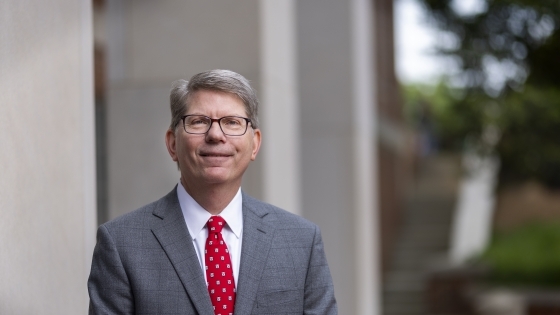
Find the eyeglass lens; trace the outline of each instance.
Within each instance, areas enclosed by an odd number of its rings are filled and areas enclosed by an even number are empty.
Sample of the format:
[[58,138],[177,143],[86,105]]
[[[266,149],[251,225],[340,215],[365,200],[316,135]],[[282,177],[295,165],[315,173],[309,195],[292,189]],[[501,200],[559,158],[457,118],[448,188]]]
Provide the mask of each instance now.
[[242,117],[230,116],[223,117],[218,119],[211,119],[210,117],[199,115],[187,115],[184,120],[184,128],[187,133],[198,134],[203,134],[209,131],[213,122],[216,121],[218,122],[220,126],[222,131],[227,135],[242,135],[245,133],[248,126],[248,123],[246,119]]

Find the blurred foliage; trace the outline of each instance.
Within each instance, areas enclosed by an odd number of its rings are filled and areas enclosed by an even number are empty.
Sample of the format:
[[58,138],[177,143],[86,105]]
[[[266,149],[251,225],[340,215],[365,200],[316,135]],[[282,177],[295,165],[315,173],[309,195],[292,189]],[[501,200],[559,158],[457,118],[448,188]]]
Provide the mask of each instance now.
[[502,134],[495,148],[501,159],[500,183],[518,182],[528,180],[537,180],[549,187],[560,188],[560,90],[551,88],[537,88],[527,85],[522,93],[511,93],[501,105],[501,112],[497,121]]
[[483,153],[496,152],[501,160],[500,185],[528,180],[536,180],[550,187],[560,187],[560,0],[483,0],[485,9],[478,13],[468,14],[455,12],[453,0],[419,0],[427,10],[430,19],[447,40],[439,40],[438,53],[454,59],[460,71],[433,87],[418,85],[404,86],[405,114],[420,129],[430,128],[438,142],[440,149],[449,150],[473,149]]
[[551,188],[560,188],[560,89],[552,88],[539,88],[526,84],[522,92],[512,92],[502,98],[494,99],[483,93],[471,92],[467,98],[461,89],[453,88],[441,83],[436,86],[409,85],[403,86],[405,118],[418,129],[429,129],[437,141],[440,150],[460,152],[466,149],[475,150],[482,153],[494,152],[500,157],[501,163],[499,178],[500,185],[523,182],[529,180],[536,180]]
[[[437,86],[417,85],[411,85],[403,86],[403,93],[405,117],[409,123],[419,130],[428,128],[438,143],[438,149],[448,151],[461,151],[468,138],[478,138],[482,130],[483,122],[483,113],[485,100],[478,102],[474,98],[466,98],[461,95],[462,90],[452,88],[441,82]],[[483,94],[482,99],[487,98]]]
[[505,77],[505,89],[517,89],[526,82],[542,85],[558,86],[560,82],[560,57],[558,53],[560,46],[560,0],[481,0],[485,5],[485,11],[476,14],[466,15],[455,11],[454,4],[455,0],[419,0],[427,10],[432,22],[449,40],[440,40],[438,50],[441,54],[453,57],[461,69],[460,81],[470,89],[489,88],[491,65],[500,65],[499,69]]
[[560,222],[532,223],[512,231],[495,235],[492,242],[485,252],[477,259],[490,267],[489,280],[500,284],[517,285],[560,286]]

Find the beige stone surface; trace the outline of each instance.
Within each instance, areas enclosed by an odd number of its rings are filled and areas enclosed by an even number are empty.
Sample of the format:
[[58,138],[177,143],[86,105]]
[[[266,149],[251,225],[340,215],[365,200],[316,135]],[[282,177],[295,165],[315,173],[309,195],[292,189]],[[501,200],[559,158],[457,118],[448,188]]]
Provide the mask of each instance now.
[[91,3],[87,1],[57,0],[47,2],[8,0],[0,3],[0,216],[0,314],[85,314],[87,309],[86,280],[95,225],[95,199],[93,145],[93,96],[91,51],[85,51],[92,43],[91,30],[88,24]]

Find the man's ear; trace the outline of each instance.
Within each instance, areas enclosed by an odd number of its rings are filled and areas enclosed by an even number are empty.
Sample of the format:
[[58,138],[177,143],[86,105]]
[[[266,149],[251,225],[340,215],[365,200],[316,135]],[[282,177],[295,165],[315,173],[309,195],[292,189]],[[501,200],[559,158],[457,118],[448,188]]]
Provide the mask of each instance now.
[[253,132],[253,149],[251,157],[251,159],[253,162],[256,158],[260,148],[262,139],[261,138],[261,133],[260,129],[254,129]]
[[174,132],[172,129],[168,129],[166,133],[165,138],[166,145],[168,152],[173,160],[173,161],[177,162],[178,160],[176,144],[176,137]]

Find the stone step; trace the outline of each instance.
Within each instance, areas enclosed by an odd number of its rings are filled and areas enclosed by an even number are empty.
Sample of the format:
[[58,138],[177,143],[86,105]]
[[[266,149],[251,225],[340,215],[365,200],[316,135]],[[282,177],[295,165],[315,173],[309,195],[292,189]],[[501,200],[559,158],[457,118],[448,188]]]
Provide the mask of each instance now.
[[384,305],[393,304],[403,303],[424,304],[425,302],[425,295],[421,292],[410,292],[388,291],[384,291],[383,301]]
[[414,237],[409,237],[399,240],[395,245],[396,250],[403,249],[407,249],[413,247],[412,249],[417,248],[422,249],[420,250],[425,251],[431,248],[444,246],[446,248],[448,247],[449,241],[446,237],[439,237],[436,235],[424,235],[420,236]]
[[446,214],[429,216],[430,215],[413,214],[419,218],[408,217],[402,221],[402,230],[404,230],[408,227],[412,226],[427,225],[433,225],[441,227],[446,227],[451,222],[452,216]]
[[397,283],[401,282],[406,283],[406,282],[413,283],[422,282],[420,283],[425,283],[425,275],[414,270],[399,270],[397,271],[392,271],[387,274],[384,282],[388,284],[393,283]]
[[423,248],[417,247],[413,248],[407,247],[400,247],[395,249],[394,253],[393,253],[391,261],[394,262],[404,261],[408,261],[412,260],[420,264],[428,259],[435,254],[439,254],[444,251],[425,251],[421,249]]
[[384,292],[391,293],[403,293],[412,294],[412,293],[416,294],[423,295],[427,284],[423,281],[412,282],[402,281],[396,282],[398,281],[393,281],[384,283],[385,289],[384,287]]
[[402,304],[389,305],[385,306],[383,310],[385,315],[425,315],[426,311],[424,306],[411,305],[404,303]]
[[423,243],[439,242],[445,243],[449,243],[449,239],[447,235],[441,231],[434,231],[423,233],[418,233],[417,231],[413,232],[412,230],[408,232],[403,232],[403,235],[397,241],[395,245],[404,242],[416,242],[420,244]]
[[453,214],[453,207],[449,208],[449,206],[453,206],[455,202],[452,198],[430,197],[424,197],[422,198],[415,198],[412,200],[405,200],[404,203],[405,206],[404,211],[407,215],[412,215],[412,216],[421,214],[428,216],[439,216],[437,215],[449,216]]
[[392,255],[389,261],[389,268],[384,277],[382,295],[383,293],[383,315],[427,315],[425,300],[426,274],[428,265],[434,256],[440,256],[448,250],[450,230],[453,217],[458,174],[456,161],[447,157],[434,156],[424,160],[420,166],[418,176],[406,196],[404,203],[403,219],[399,236],[394,245]]
[[423,272],[426,264],[424,260],[419,262],[411,260],[406,260],[408,261],[403,261],[393,262],[393,265],[395,270],[414,271],[419,272]]
[[407,294],[409,295],[394,295],[394,297],[387,297],[383,302],[383,312],[385,315],[389,315],[393,314],[397,315],[412,314],[425,314],[426,307],[425,302],[422,295],[417,294],[413,295]]

